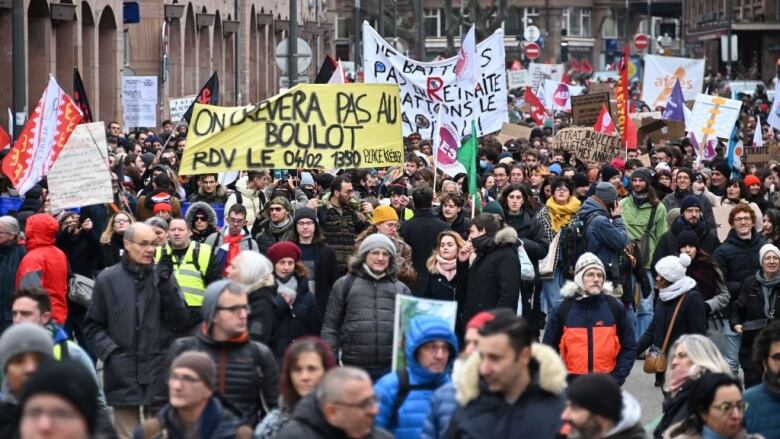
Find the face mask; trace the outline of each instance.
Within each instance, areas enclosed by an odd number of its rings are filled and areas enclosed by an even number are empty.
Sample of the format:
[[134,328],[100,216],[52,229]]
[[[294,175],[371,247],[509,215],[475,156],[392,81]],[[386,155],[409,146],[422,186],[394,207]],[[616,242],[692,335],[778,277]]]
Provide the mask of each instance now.
[[300,189],[306,194],[307,198],[311,199],[316,197],[316,192],[314,189],[310,189],[304,187]]
[[485,160],[481,160],[480,159],[479,164],[481,168],[486,168],[488,164],[489,163]]

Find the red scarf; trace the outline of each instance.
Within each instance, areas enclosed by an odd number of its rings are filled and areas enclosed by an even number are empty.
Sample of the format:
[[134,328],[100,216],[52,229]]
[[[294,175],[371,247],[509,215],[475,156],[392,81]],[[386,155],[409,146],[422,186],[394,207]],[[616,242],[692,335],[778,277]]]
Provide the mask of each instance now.
[[223,236],[223,243],[228,244],[228,251],[227,258],[223,270],[223,275],[227,275],[226,270],[229,266],[232,261],[240,252],[240,243],[243,238],[243,234],[233,235],[228,234]]

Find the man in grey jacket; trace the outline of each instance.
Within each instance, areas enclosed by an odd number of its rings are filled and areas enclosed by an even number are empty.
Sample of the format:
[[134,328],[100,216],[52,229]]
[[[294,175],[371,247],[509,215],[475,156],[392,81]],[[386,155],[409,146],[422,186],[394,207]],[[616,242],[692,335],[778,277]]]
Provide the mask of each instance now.
[[140,424],[141,416],[147,416],[153,385],[164,377],[163,365],[167,349],[173,341],[172,327],[186,323],[187,315],[186,305],[173,275],[173,264],[169,255],[163,256],[157,265],[153,263],[156,248],[154,231],[150,226],[136,222],[126,230],[124,236],[125,253],[119,263],[104,270],[97,278],[93,292],[92,303],[86,316],[85,329],[88,343],[92,351],[104,364],[104,389],[108,405],[113,407],[115,427],[120,438],[131,438],[135,427]]

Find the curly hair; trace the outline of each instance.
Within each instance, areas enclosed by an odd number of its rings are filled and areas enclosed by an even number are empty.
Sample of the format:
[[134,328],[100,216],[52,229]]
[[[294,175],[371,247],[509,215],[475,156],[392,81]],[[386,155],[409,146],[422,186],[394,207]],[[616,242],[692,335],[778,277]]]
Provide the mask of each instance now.
[[746,203],[742,202],[737,205],[737,206],[733,208],[729,214],[728,220],[729,224],[733,229],[734,225],[734,221],[736,216],[740,213],[749,213],[752,223],[755,224],[756,222],[756,215],[752,208]]
[[754,362],[759,368],[762,374],[765,372],[765,363],[770,354],[771,345],[775,342],[780,341],[780,321],[775,320],[771,323],[758,334],[753,343],[752,352]]

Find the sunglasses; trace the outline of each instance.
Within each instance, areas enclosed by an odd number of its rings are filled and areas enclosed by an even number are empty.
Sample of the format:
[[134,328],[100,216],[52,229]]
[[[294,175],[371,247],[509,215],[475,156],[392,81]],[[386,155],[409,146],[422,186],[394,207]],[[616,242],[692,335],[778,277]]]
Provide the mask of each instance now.
[[194,219],[197,223],[197,221],[208,222],[207,217],[203,216],[195,216]]

